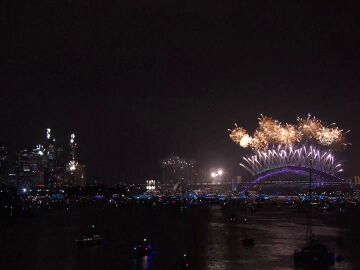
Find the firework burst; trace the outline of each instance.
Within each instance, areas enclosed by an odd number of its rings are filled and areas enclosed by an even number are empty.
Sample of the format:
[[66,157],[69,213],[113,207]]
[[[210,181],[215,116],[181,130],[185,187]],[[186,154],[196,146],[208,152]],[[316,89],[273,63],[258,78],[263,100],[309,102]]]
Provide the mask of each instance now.
[[251,136],[244,128],[236,126],[236,128],[230,131],[230,138],[237,144],[244,148],[250,148],[254,154],[250,156],[243,157],[243,162],[239,164],[253,175],[261,174],[263,172],[274,169],[284,167],[295,167],[308,168],[311,160],[313,169],[332,175],[334,175],[342,171],[342,164],[336,160],[332,151],[342,149],[347,145],[343,130],[339,128],[334,124],[329,126],[314,117],[309,115],[305,118],[297,118],[297,123],[293,124],[283,123],[270,117],[262,116],[259,119],[259,126]]
[[283,167],[295,167],[310,168],[310,160],[313,168],[319,171],[334,175],[342,171],[342,166],[341,162],[336,161],[335,157],[331,151],[332,150],[322,151],[312,146],[308,147],[304,146],[297,148],[282,146],[279,145],[277,149],[270,149],[263,151],[256,151],[253,156],[243,157],[243,162],[239,164],[253,175],[257,175],[266,171]]
[[245,148],[247,147],[249,143],[246,139],[251,137],[247,134],[247,133],[245,129],[240,127],[237,127],[232,130],[228,130],[231,131],[230,136],[231,140],[232,140],[236,143]]
[[319,131],[323,128],[323,125],[320,120],[316,119],[315,117],[311,117],[311,116],[309,113],[308,116],[306,118],[302,118],[298,117],[297,119],[298,125],[298,129],[303,135],[304,136],[310,139],[316,139],[318,136]]
[[230,138],[236,143],[245,148],[250,147],[255,151],[268,149],[268,148],[276,145],[289,146],[294,146],[302,142],[310,142],[334,149],[338,149],[347,145],[345,140],[344,131],[335,126],[328,126],[317,119],[309,115],[305,118],[297,118],[297,124],[290,124],[286,123],[284,124],[270,117],[262,116],[259,119],[259,125],[252,137],[243,127],[237,127],[230,131]]

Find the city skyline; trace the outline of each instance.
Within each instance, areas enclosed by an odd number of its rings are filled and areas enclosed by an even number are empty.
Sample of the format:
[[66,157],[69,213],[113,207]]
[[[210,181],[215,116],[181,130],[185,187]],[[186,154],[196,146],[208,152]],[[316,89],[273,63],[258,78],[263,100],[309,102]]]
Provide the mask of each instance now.
[[[76,144],[75,138],[75,134],[71,132],[70,136],[70,140],[68,140],[68,144],[70,141],[70,144],[66,147],[69,153],[67,159],[69,160],[66,164],[66,170],[70,171],[74,171],[78,163],[78,156],[77,152],[75,155],[75,149],[78,149],[77,142]],[[28,151],[25,149],[30,149],[31,151],[35,151],[35,149],[42,148],[44,144],[46,144],[49,139],[53,140],[55,144],[54,132],[51,128],[47,128],[45,133],[44,131],[43,138],[44,136],[42,143],[36,144],[36,146],[32,147],[28,145],[24,148],[18,149],[14,153],[14,149],[10,149],[6,148],[7,154],[10,157],[14,158],[14,157],[19,155],[21,151]],[[251,178],[255,176],[259,173],[259,172],[255,173],[248,167],[242,163],[244,160],[248,162],[250,161],[251,163],[251,160],[248,161],[242,156],[239,161],[241,161],[236,165],[240,165],[241,169],[245,169],[246,170],[241,170],[236,174],[233,172],[229,174],[230,179],[234,179],[234,177],[238,177]],[[164,168],[164,164],[166,166],[165,161],[170,160],[176,158],[183,161],[187,165],[186,160],[184,159],[179,159],[179,157],[174,154],[172,154],[165,159],[161,159],[159,164],[161,168],[162,172],[160,170],[160,172],[156,177],[157,181],[159,181],[163,182],[164,178],[163,172]],[[240,128],[236,127],[236,128],[232,130],[228,129],[228,131],[232,131],[230,136],[233,141],[240,145],[241,145],[240,139],[234,138],[235,134],[238,134],[233,132],[240,132],[241,134],[245,134],[246,137],[247,136],[246,131],[242,128]],[[337,161],[338,162],[333,165],[329,165],[329,166],[333,166],[337,169],[337,173],[341,172],[342,174],[339,175],[339,177],[345,179],[349,179],[353,177],[353,175],[349,175],[347,176],[342,172],[344,171],[342,167],[344,165]],[[105,179],[102,177],[96,177],[91,179],[90,183],[98,182],[99,181],[102,183],[109,184],[113,184],[122,182],[121,180],[113,182],[109,182]],[[207,172],[204,173],[205,170],[210,168],[201,167],[203,168],[196,168],[203,172],[202,173],[202,177],[201,175],[202,181],[203,181],[209,177]],[[259,118],[260,123],[263,121],[267,121],[267,119],[271,121],[273,121],[271,118],[264,118],[262,115],[262,118]],[[186,181],[193,181],[190,179],[194,176],[188,176],[190,177],[186,177]],[[135,183],[140,183],[144,181],[144,179],[141,179],[141,180],[137,182],[135,180]],[[324,149],[323,153],[331,153],[331,149],[330,152]],[[197,163],[195,160],[189,161],[193,164]],[[262,154],[258,153],[255,155],[260,155],[259,157],[261,163],[261,155]],[[348,147],[352,144],[347,142],[346,142],[347,147]],[[280,122],[276,122],[276,119],[274,123],[275,124],[281,124]],[[284,150],[288,151],[292,148],[286,149],[284,147]],[[313,118],[315,122],[316,121],[320,121],[315,118]],[[282,148],[279,148],[278,151],[283,151]],[[315,151],[318,151],[315,146],[314,152],[315,154]],[[15,166],[14,164],[17,164],[18,160],[17,162],[13,164],[10,166]],[[59,147],[59,150],[63,151],[63,149]],[[275,150],[269,150],[269,153],[273,151]],[[260,166],[265,166],[265,170],[267,165],[262,165]],[[2,145],[6,147],[6,144],[2,144]],[[305,150],[305,148],[306,143],[303,147]],[[344,139],[340,139],[346,141],[345,137]],[[337,149],[337,154],[339,154],[338,150]],[[243,145],[242,147],[248,147]],[[325,156],[326,159],[329,156]],[[324,160],[327,166],[326,160]],[[164,181],[169,181],[170,177],[169,179]],[[295,150],[294,154],[296,154],[296,151]],[[83,165],[78,164],[82,167]],[[311,148],[313,146],[310,146],[310,150]],[[285,163],[281,165],[282,167]],[[127,183],[132,183],[131,181]],[[260,173],[262,169],[260,169],[260,171]],[[291,128],[291,126],[288,127]],[[343,132],[342,129],[341,132]],[[249,153],[249,151],[246,152]],[[18,157],[15,158],[18,159]],[[14,170],[14,168],[11,169]],[[301,117],[300,120],[301,122]],[[242,132],[244,131],[245,133]],[[255,157],[254,155],[253,158]],[[76,161],[75,159],[76,156]],[[277,162],[279,161],[274,161]],[[303,161],[298,161],[301,162]],[[325,165],[320,165],[323,166]],[[71,168],[74,167],[73,169]],[[250,176],[249,174],[250,171]]]
[[356,1],[262,1],[240,0],[220,1],[206,0],[188,1],[126,0],[116,1],[62,0],[24,1],[8,1],[2,6],[1,23],[5,31],[0,49],[0,269],[59,270],[68,269],[87,270],[120,269],[155,270],[330,269],[360,269],[359,251],[360,235],[360,124],[360,19]]
[[[244,152],[228,140],[227,129],[232,128],[235,122],[241,122],[251,131],[256,130],[253,120],[262,113],[287,122],[309,113],[329,123],[336,122],[345,130],[351,130],[347,140],[353,144],[340,159],[344,161],[345,176],[359,175],[357,158],[360,154],[358,116],[360,112],[359,73],[358,65],[360,53],[356,46],[358,19],[351,6],[284,3],[276,5],[267,4],[265,8],[254,3],[242,4],[223,4],[221,8],[208,2],[201,8],[194,3],[189,6],[155,5],[138,4],[140,9],[132,9],[131,1],[124,1],[116,8],[107,10],[105,2],[100,5],[111,14],[99,13],[99,8],[87,7],[83,1],[77,5],[46,2],[41,10],[33,6],[17,8],[21,17],[8,15],[9,22],[19,26],[12,37],[12,48],[7,51],[2,43],[1,81],[0,122],[3,128],[0,134],[0,140],[8,143],[16,150],[19,143],[30,144],[40,137],[44,129],[49,127],[63,134],[74,132],[80,136],[82,157],[89,166],[89,175],[112,184],[119,181],[137,182],[155,178],[160,174],[158,160],[172,153],[198,160],[205,167],[224,167],[235,175],[242,172],[238,164]],[[67,137],[58,135],[58,141],[65,144]],[[146,13],[140,12],[142,6],[146,9]],[[42,12],[49,14],[45,19]],[[58,14],[58,9],[66,11]]]
[[68,147],[60,146],[57,142],[53,131],[48,127],[43,134],[43,138],[38,140],[36,144],[26,146],[15,150],[10,148],[4,143],[0,143],[0,182],[9,185],[22,189],[26,189],[37,186],[42,186],[48,188],[71,186],[86,186],[86,166],[82,163],[77,150],[78,146],[76,137],[74,133],[69,136]]

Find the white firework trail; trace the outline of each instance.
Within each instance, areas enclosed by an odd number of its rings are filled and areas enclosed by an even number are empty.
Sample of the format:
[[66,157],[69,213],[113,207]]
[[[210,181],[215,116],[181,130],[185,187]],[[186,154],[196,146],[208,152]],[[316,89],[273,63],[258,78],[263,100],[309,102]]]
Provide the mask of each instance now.
[[331,150],[321,150],[311,146],[307,147],[304,145],[297,148],[286,146],[278,146],[278,148],[263,150],[258,150],[254,155],[243,157],[244,162],[240,163],[240,166],[244,168],[253,175],[256,175],[269,170],[284,167],[301,167],[310,168],[310,161],[311,161],[313,169],[333,175],[343,171],[341,162],[337,161],[336,160]]

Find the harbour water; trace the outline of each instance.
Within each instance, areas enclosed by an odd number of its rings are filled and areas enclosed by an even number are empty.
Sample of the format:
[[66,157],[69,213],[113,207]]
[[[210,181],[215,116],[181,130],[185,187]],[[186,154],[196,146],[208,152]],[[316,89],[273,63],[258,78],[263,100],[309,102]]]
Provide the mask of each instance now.
[[[304,246],[306,230],[306,213],[287,206],[282,207],[268,206],[249,212],[240,208],[225,209],[218,205],[203,206],[183,209],[160,206],[131,206],[105,207],[101,205],[82,205],[70,207],[61,206],[48,209],[36,210],[31,216],[14,218],[1,221],[1,242],[0,249],[2,269],[70,270],[127,269],[177,269],[186,254],[193,269],[221,270],[226,269],[294,269],[293,260],[293,251]],[[318,211],[314,213],[313,224],[313,233],[336,254],[345,258],[342,262],[336,263],[333,269],[360,269],[360,261],[358,257],[360,235],[356,228],[360,225],[359,208],[343,212],[336,211],[322,212]],[[103,243],[98,246],[78,246],[74,240],[81,235],[87,232],[93,224],[103,238]],[[154,251],[152,256],[137,258],[133,253],[134,245],[141,242],[146,237],[153,247]],[[243,234],[243,218],[247,218],[247,234],[255,239],[255,247],[243,247],[241,241]],[[236,217],[236,222],[229,222],[229,218],[234,213]]]

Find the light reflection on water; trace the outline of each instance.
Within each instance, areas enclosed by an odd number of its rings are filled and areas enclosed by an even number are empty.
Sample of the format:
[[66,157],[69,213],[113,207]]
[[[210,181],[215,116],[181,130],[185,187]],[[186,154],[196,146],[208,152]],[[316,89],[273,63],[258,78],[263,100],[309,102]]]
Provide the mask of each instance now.
[[151,255],[147,256],[145,256],[141,258],[135,258],[134,261],[134,265],[135,269],[150,270],[152,270],[152,259],[153,259]]
[[[1,227],[2,244],[0,248],[0,254],[8,254],[12,269],[61,270],[135,269],[142,270],[176,269],[183,258],[184,253],[188,254],[193,269],[205,270],[277,269],[285,270],[293,269],[293,251],[300,248],[305,244],[306,224],[306,215],[297,213],[289,209],[262,209],[254,213],[248,213],[241,209],[234,210],[238,221],[229,223],[229,213],[218,206],[210,206],[206,208],[193,209],[180,213],[164,208],[157,209],[149,208],[126,208],[106,211],[93,209],[72,210],[74,212],[47,212],[28,219],[19,219],[12,224]],[[340,251],[337,241],[338,237],[349,234],[347,230],[341,229],[334,225],[324,224],[321,218],[317,216],[313,220],[313,232],[336,254],[340,254],[347,258],[350,248]],[[79,248],[74,241],[89,224],[96,224],[104,238],[104,243],[100,246]],[[133,246],[141,241],[145,235],[149,238],[154,248],[154,255],[137,259],[132,252]],[[246,216],[248,221],[246,225],[248,235],[255,238],[255,246],[251,248],[242,247],[243,229],[243,220]],[[352,269],[351,263],[346,260],[340,264],[335,265],[335,269]]]
[[[258,214],[252,214],[242,213],[241,215],[251,222],[246,224],[247,234],[255,238],[255,247],[250,248],[242,246],[241,242],[243,225],[242,218],[235,224],[229,223],[222,217],[221,210],[214,207],[212,218],[218,222],[209,222],[209,244],[206,255],[207,259],[207,264],[206,269],[218,270],[223,269],[294,269],[293,260],[293,253],[295,249],[300,249],[305,244],[306,224],[306,216],[296,217],[283,216],[279,215],[273,216],[264,216],[264,213]],[[345,255],[336,245],[336,240],[341,235],[345,234],[345,230],[343,230],[323,224],[319,218],[313,218],[313,233],[333,251],[337,254]],[[342,262],[341,264],[337,263],[331,269],[351,269],[351,264],[348,262]]]

